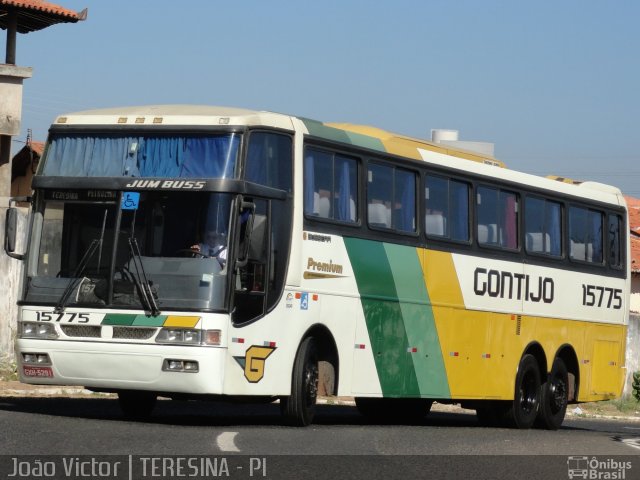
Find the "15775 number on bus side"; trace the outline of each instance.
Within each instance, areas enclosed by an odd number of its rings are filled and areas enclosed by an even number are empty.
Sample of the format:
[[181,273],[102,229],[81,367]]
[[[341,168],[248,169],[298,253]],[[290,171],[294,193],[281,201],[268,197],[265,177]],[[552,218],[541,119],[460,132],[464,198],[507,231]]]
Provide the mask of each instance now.
[[622,305],[622,290],[606,287],[592,285],[582,284],[582,303],[584,306],[599,307],[603,307],[617,309],[621,309]]

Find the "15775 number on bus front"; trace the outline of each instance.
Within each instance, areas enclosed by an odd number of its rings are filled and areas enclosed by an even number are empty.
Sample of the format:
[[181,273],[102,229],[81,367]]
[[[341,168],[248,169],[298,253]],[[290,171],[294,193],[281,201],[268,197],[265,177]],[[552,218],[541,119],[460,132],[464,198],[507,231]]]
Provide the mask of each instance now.
[[582,303],[584,306],[595,307],[601,307],[617,309],[621,309],[622,305],[622,290],[609,287],[605,287],[592,285],[582,284]]
[[68,323],[74,323],[72,322],[83,323],[88,323],[90,319],[88,313],[81,313],[65,312],[61,313],[49,312],[42,312],[38,311],[36,314],[36,320],[39,322],[62,322],[63,320]]

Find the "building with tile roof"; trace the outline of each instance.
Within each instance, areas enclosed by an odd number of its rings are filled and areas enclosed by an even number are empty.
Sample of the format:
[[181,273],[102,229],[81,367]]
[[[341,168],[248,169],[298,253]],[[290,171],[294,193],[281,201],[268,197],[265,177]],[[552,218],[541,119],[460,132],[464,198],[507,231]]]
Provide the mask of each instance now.
[[630,239],[631,249],[631,277],[632,275],[631,289],[630,310],[635,313],[640,313],[640,199],[624,196],[628,206],[629,218]]
[[44,149],[44,142],[29,142],[12,158],[11,171],[11,197],[30,196],[32,192],[31,185],[32,178],[35,173]]
[[11,27],[11,14],[15,14],[17,18],[16,26],[17,33],[27,33],[43,29],[58,23],[74,23],[85,19],[87,13],[86,9],[81,12],[77,12],[43,0],[0,0],[0,28],[7,29]]

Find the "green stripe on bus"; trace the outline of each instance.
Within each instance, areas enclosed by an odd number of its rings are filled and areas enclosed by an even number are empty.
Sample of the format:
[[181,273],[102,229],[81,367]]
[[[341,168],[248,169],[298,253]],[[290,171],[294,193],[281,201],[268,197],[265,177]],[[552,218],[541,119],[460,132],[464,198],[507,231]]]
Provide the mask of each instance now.
[[128,326],[132,325],[137,315],[133,314],[106,314],[101,324],[104,325],[111,325]]
[[[384,244],[385,249],[398,295],[408,341],[407,350],[414,367],[419,388],[421,394],[441,398],[449,398],[450,392],[445,367],[432,309],[416,248],[392,244]],[[415,352],[410,351],[415,348]]]
[[387,151],[383,143],[379,139],[369,136],[354,132],[344,131],[349,138],[351,144],[370,149],[386,153]]
[[135,326],[162,327],[167,317],[166,315],[160,315],[156,317],[148,317],[144,315],[136,315],[132,325]]
[[419,396],[420,392],[412,359],[407,351],[407,339],[401,306],[399,302],[392,271],[382,242],[345,238],[344,240],[357,283],[378,375],[384,396]]
[[386,152],[384,145],[379,139],[354,132],[348,132],[344,130],[327,126],[320,122],[311,119],[301,118],[310,135],[330,140],[384,152]]

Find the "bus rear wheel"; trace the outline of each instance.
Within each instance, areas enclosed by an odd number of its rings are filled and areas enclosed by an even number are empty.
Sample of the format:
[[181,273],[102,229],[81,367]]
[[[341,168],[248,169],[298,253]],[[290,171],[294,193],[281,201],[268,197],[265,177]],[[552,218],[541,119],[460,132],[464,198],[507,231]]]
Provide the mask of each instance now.
[[317,395],[319,374],[317,348],[313,337],[307,337],[301,344],[298,350],[294,363],[292,377],[291,395],[287,397],[282,397],[280,401],[281,411],[285,421],[288,425],[297,426],[306,426],[312,423],[315,412],[315,407]]
[[155,407],[157,400],[157,396],[155,393],[143,391],[120,391],[118,394],[118,399],[120,407],[125,417],[131,419],[142,419],[150,417]]
[[568,402],[568,372],[564,362],[561,358],[556,358],[553,363],[551,371],[546,381],[541,387],[541,393],[540,406],[536,423],[539,427],[551,430],[557,430],[561,425],[564,419]]
[[540,373],[537,362],[534,356],[530,354],[525,354],[521,359],[516,377],[515,386],[514,399],[508,412],[507,417],[508,423],[516,428],[525,429],[532,427],[536,419],[539,410],[541,384]]

